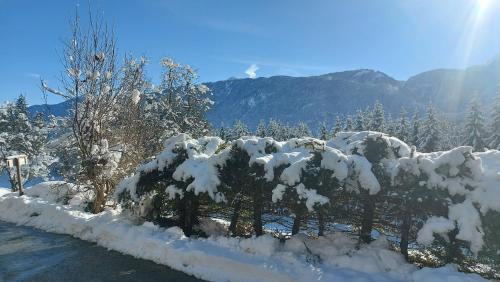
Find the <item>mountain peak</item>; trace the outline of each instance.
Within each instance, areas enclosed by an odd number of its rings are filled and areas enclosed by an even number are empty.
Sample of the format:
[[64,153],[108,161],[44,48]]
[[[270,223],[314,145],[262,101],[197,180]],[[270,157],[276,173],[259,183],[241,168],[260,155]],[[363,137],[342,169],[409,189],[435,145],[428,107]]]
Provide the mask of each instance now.
[[368,69],[358,69],[352,70],[345,71],[326,74],[319,76],[327,80],[340,79],[357,82],[358,83],[396,83],[397,80],[382,72],[376,70]]

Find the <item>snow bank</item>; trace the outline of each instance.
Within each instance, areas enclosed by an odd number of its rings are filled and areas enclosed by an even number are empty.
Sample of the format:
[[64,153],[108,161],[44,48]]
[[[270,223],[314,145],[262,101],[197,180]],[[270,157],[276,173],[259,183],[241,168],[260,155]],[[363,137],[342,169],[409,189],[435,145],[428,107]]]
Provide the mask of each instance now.
[[415,281],[438,282],[445,282],[466,281],[477,281],[478,277],[474,275],[465,276],[461,273],[457,271],[457,267],[453,265],[448,265],[443,267],[435,269],[426,267],[420,270],[416,271],[412,274],[412,279]]
[[[6,221],[38,228],[51,232],[69,234],[81,239],[94,242],[104,247],[159,263],[209,281],[395,281],[429,281],[429,279],[446,279],[441,281],[484,281],[480,276],[460,273],[450,266],[442,268],[417,270],[415,266],[406,263],[400,254],[387,249],[387,241],[382,238],[357,250],[355,240],[343,234],[333,234],[315,240],[300,234],[283,243],[270,236],[246,239],[216,236],[205,239],[186,238],[178,227],[164,229],[147,222],[137,226],[121,215],[119,210],[108,210],[96,215],[83,212],[80,207],[58,203],[57,198],[47,184],[42,184],[20,198],[17,194],[0,189],[0,219]],[[216,227],[211,223],[206,223],[204,227],[215,232],[220,232],[220,227]]]

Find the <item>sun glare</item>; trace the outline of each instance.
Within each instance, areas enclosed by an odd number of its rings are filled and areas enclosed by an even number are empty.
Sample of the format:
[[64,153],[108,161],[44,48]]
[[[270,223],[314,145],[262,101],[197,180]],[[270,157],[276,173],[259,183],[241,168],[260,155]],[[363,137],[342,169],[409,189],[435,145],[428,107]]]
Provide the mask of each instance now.
[[470,63],[469,60],[474,48],[482,38],[481,33],[483,24],[487,21],[491,11],[493,2],[492,0],[477,0],[471,3],[469,16],[464,28],[461,40],[459,46],[459,55],[461,59],[461,63],[462,67],[466,67]]
[[491,4],[491,0],[476,0],[478,1],[478,5],[477,14],[478,18],[482,18],[483,17],[485,13],[488,9]]

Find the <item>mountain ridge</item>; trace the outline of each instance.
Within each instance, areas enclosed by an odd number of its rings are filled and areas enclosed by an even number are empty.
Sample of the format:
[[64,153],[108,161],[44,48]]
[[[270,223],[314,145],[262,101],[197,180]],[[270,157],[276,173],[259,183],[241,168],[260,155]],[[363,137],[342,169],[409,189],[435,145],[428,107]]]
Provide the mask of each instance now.
[[[452,115],[462,114],[471,98],[478,98],[484,103],[489,103],[493,97],[500,82],[500,59],[495,59],[486,64],[473,66],[465,69],[450,69],[442,68],[425,71],[410,77],[406,80],[398,80],[381,71],[370,69],[359,69],[328,73],[320,75],[301,77],[279,75],[268,77],[246,78],[236,78],[204,83],[212,90],[214,106],[208,113],[208,119],[217,127],[222,123],[229,125],[240,119],[254,129],[259,121],[273,119],[292,124],[303,121],[314,128],[322,121],[332,123],[337,115],[355,114],[356,109],[363,109],[379,101],[383,104],[387,112],[396,116],[402,106],[411,111],[416,108],[421,110],[431,103],[444,113]],[[67,101],[50,106],[52,114],[62,115],[69,104]],[[30,107],[30,112],[42,111],[45,105],[35,105]]]

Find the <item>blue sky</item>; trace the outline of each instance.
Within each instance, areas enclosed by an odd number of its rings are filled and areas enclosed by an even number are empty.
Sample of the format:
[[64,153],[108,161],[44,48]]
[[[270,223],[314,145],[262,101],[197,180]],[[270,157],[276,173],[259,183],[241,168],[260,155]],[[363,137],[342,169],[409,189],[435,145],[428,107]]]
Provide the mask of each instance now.
[[[120,54],[146,55],[151,61],[147,73],[156,80],[159,76],[159,59],[168,56],[199,69],[200,81],[213,81],[236,77],[284,75],[305,76],[358,68],[376,69],[402,80],[420,72],[435,68],[456,68],[485,63],[500,54],[500,0],[320,0],[310,1],[280,0],[239,1],[233,0],[212,0],[174,1],[90,0],[92,8],[104,14],[104,18],[115,27]],[[10,100],[25,92],[31,105],[42,102],[39,86],[39,75],[55,85],[61,70],[60,58],[61,40],[69,36],[69,23],[78,5],[83,17],[87,14],[89,1],[72,1],[0,0],[0,100]],[[56,102],[57,98],[51,97],[49,102]]]

